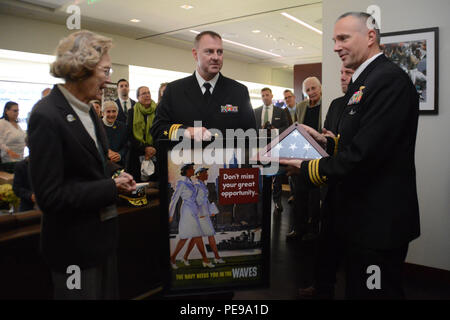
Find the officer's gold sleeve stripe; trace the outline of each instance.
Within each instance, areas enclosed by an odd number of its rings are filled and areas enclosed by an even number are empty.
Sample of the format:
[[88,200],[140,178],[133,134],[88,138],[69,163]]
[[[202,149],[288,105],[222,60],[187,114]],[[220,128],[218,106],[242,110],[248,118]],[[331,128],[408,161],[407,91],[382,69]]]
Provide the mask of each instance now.
[[168,137],[169,139],[170,141],[171,139],[171,137],[173,129],[175,125],[172,125],[170,128]]
[[319,171],[319,163],[320,159],[315,159],[317,160],[313,160],[309,161],[308,166],[308,171],[310,179],[313,184],[317,186],[320,186],[326,183],[327,179],[325,176],[320,176]]
[[313,184],[316,185],[317,183],[316,179],[315,181],[314,170],[314,164],[315,160],[310,160],[312,161],[309,161],[308,165],[308,169],[309,177]]
[[169,132],[169,139],[172,140],[173,140],[174,135],[174,131],[175,133],[176,131],[181,125],[182,124],[175,124],[171,126]]
[[175,130],[178,125],[177,124],[173,124],[175,125],[172,125],[169,133],[169,139],[172,140],[173,140],[173,134]]
[[317,160],[317,164],[316,169],[317,178],[319,181],[320,185],[325,184],[327,179],[325,178],[327,177],[321,176],[320,177],[319,170],[319,160]]
[[181,124],[177,125],[178,126],[174,129],[173,136],[174,141],[177,137],[177,133],[179,129],[182,125]]
[[338,151],[338,145],[340,137],[340,134],[338,134],[338,136],[334,138],[335,143],[334,150],[334,151],[333,155],[336,155]]
[[312,181],[314,185],[317,185],[317,182],[315,174],[315,160],[310,161],[312,162],[311,167],[311,171]]
[[315,162],[314,165],[314,176],[316,181],[316,185],[319,186],[322,184],[320,179],[319,172],[319,159],[313,161]]
[[323,182],[319,174],[319,160],[316,160],[315,169],[315,175],[317,180],[319,184],[318,185],[324,184],[323,183]]
[[178,129],[181,125],[182,124],[176,124],[174,125],[173,126],[171,136],[171,138],[169,139],[174,140],[176,137],[176,133]]
[[317,186],[319,186],[325,183],[325,182],[322,178],[319,173],[319,159],[315,160],[315,176],[318,183],[317,182]]

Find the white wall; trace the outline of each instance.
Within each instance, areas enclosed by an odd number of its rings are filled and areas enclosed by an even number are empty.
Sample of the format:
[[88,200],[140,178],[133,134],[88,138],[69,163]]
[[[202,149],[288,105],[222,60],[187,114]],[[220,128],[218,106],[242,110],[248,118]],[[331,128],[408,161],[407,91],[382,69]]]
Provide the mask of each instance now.
[[439,27],[439,116],[420,115],[416,150],[416,157],[417,179],[422,235],[410,244],[407,262],[443,269],[450,270],[450,145],[448,141],[450,134],[450,90],[447,89],[450,82],[450,62],[447,55],[450,50],[450,21],[448,17],[450,10],[450,0],[434,0],[430,1],[414,0],[357,0],[323,0],[323,79],[324,105],[328,106],[332,99],[341,95],[339,84],[339,71],[341,64],[340,60],[333,50],[333,44],[332,40],[334,23],[338,16],[348,11],[365,11],[369,5],[375,4],[381,8],[381,32],[389,32],[409,30],[433,27]]
[[[123,77],[128,78],[127,65],[134,65],[192,73],[195,66],[191,51],[151,43],[143,40],[139,41],[121,36],[102,33],[107,36],[113,38],[114,46],[110,53],[114,64],[112,80],[116,81]],[[65,25],[58,25],[35,20],[14,17],[0,14],[0,49],[4,49],[46,54],[53,54],[59,40],[72,32],[67,29]],[[251,64],[227,58],[225,49],[224,66],[222,72],[228,77],[240,80],[289,87],[293,87],[293,72],[275,69],[263,65]]]

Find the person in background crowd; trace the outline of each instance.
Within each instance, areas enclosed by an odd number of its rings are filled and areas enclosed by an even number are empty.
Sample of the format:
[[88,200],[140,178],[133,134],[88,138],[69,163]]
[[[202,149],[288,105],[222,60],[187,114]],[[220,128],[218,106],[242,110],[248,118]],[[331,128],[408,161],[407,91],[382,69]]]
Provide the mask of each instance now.
[[[10,101],[5,104],[3,115],[0,121],[0,144],[2,164],[16,162],[22,160],[24,156],[25,140],[26,134],[18,124],[19,106],[16,102]],[[10,172],[14,172],[14,168],[8,165],[3,169]]]
[[125,79],[120,79],[117,83],[118,99],[115,100],[116,103],[118,107],[118,114],[117,119],[122,122],[126,124],[127,124],[128,115],[128,111],[133,108],[136,102],[133,99],[129,98],[129,82]]
[[286,104],[286,108],[284,109],[287,116],[289,122],[289,126],[298,121],[297,112],[297,105],[295,102],[295,96],[291,90],[287,89],[284,92],[284,99]]
[[117,120],[118,110],[117,104],[113,101],[106,101],[103,105],[103,119],[102,119],[104,127],[109,144],[108,155],[111,161],[123,167],[125,166],[125,160],[127,155],[128,147],[128,134],[127,129],[125,123],[121,122]]
[[[311,240],[317,237],[319,232],[320,218],[320,188],[312,189],[306,188],[302,180],[294,176],[291,178],[295,180],[294,213],[294,231],[287,235],[288,239],[298,238],[302,237],[303,240]],[[318,78],[314,77],[309,77],[304,80],[302,85],[304,94],[309,98],[299,103],[296,107],[297,117],[298,122],[314,128],[320,131],[322,127],[321,118],[321,99],[322,97],[321,84]]]
[[[286,106],[285,111],[289,122],[289,126],[298,121],[297,114],[297,105],[295,101],[295,96],[291,90],[287,89],[283,93]],[[295,177],[288,177],[288,181],[290,186],[290,192],[288,200],[288,203],[291,204],[293,203],[295,196]],[[297,237],[293,223],[289,232],[286,236],[287,239],[293,239]],[[294,213],[291,209],[291,220],[294,220]]]
[[[150,131],[155,117],[156,103],[151,98],[151,94],[149,88],[145,86],[141,86],[137,90],[138,101],[133,108],[128,111],[128,123],[127,127],[130,144],[129,154],[126,167],[128,172],[133,176],[136,181],[141,182],[141,164],[144,159],[149,160],[155,157],[157,152],[154,143],[153,137]],[[151,180],[153,181],[157,181],[157,174],[153,174]]]
[[158,100],[157,104],[159,105],[160,102],[162,98],[164,92],[168,84],[168,82],[163,82],[165,83],[161,83],[158,93]]
[[103,117],[102,113],[102,109],[101,105],[100,100],[91,100],[89,103],[89,104],[94,110],[97,115],[100,119]]
[[[108,53],[112,45],[112,40],[88,31],[78,31],[61,40],[56,49],[56,60],[51,66],[50,72],[54,77],[63,78],[66,82],[54,86],[50,94],[41,100],[34,106],[29,122],[30,176],[38,205],[42,212],[41,243],[42,253],[51,270],[55,299],[118,299],[117,261],[116,256],[118,241],[118,215],[116,205],[119,193],[130,193],[136,189],[136,183],[129,174],[122,172],[113,179],[113,166],[107,159],[108,143],[100,120],[88,103],[94,99],[100,100],[104,89],[110,79],[111,59]],[[67,271],[70,266],[78,266],[80,274],[80,289],[72,290],[67,285],[70,281]]]
[[[33,210],[36,202],[36,198],[31,186],[29,172],[29,159],[27,156],[25,159],[20,161],[16,163],[14,172],[13,189],[14,193],[20,198],[19,212]],[[27,138],[25,138],[25,139],[27,143]]]
[[[257,129],[278,129],[280,135],[289,125],[289,121],[287,115],[283,109],[273,106],[273,96],[272,92],[270,88],[264,88],[261,90],[261,94],[263,105],[258,108],[254,109],[255,116],[257,127]],[[274,215],[279,214],[283,211],[283,207],[281,202],[282,192],[282,176],[276,174],[273,178],[273,199],[275,206],[274,211]]]
[[48,95],[51,91],[51,88],[45,88],[41,93],[41,98],[43,98]]

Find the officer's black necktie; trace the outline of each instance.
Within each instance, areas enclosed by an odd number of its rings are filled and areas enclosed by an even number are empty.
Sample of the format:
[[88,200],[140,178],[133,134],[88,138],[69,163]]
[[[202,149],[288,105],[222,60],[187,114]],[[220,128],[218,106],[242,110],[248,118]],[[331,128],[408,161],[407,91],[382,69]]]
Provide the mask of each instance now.
[[210,83],[206,82],[203,85],[204,88],[206,89],[203,95],[203,99],[205,104],[207,104],[209,102],[211,95],[210,88],[212,87]]

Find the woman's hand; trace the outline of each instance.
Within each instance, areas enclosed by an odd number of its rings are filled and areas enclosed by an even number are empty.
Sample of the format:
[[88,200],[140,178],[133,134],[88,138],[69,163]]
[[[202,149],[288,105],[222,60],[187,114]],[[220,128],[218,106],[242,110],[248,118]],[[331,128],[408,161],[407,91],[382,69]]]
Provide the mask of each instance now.
[[130,193],[136,190],[136,183],[131,175],[125,172],[123,172],[116,178],[112,180],[114,180],[119,193]]
[[111,150],[110,148],[108,151],[108,156],[112,162],[118,162],[122,159],[121,158],[120,154],[116,152]]
[[156,149],[154,147],[148,146],[149,147],[145,147],[145,160],[148,160],[153,157],[156,153]]

